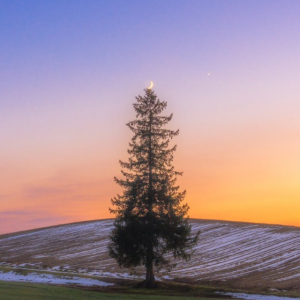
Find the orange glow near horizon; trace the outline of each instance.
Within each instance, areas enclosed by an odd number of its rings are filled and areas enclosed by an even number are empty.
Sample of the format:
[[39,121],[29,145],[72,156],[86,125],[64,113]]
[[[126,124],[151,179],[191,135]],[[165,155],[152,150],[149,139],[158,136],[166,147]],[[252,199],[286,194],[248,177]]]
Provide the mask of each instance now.
[[[269,152],[271,146],[274,141],[268,137],[268,131],[263,134],[251,133],[244,141],[242,136],[236,136],[236,140],[232,139],[232,135],[216,140],[197,141],[192,149],[185,149],[183,138],[177,138],[178,150],[175,154],[175,167],[180,171],[184,171],[184,175],[178,178],[178,182],[181,188],[187,190],[187,196],[185,200],[190,206],[189,217],[194,218],[300,226],[298,214],[300,207],[299,199],[300,195],[299,179],[300,160],[297,151],[298,147],[296,139],[292,137],[288,139],[285,133],[281,136],[285,138],[285,143],[278,143],[277,151]],[[39,167],[29,178],[24,188],[24,179],[20,177],[20,183],[16,177],[14,186],[11,180],[6,179],[6,194],[14,194],[15,200],[1,207],[3,211],[11,211],[11,215],[6,215],[4,230],[9,231],[20,230],[19,224],[23,223],[28,225],[20,228],[26,229],[57,224],[97,219],[113,218],[108,209],[111,205],[110,200],[120,189],[113,180],[113,176],[120,176],[120,168],[117,162],[117,157],[110,156],[109,162],[91,155],[91,161],[79,164],[74,167],[69,167],[54,176],[44,179],[51,168],[45,168],[43,177]],[[259,142],[249,147],[249,136],[254,136]],[[18,220],[18,224],[8,216],[13,216],[15,210]],[[23,187],[17,194],[13,191],[23,182]],[[123,149],[119,149],[119,154],[126,152],[126,145]]]

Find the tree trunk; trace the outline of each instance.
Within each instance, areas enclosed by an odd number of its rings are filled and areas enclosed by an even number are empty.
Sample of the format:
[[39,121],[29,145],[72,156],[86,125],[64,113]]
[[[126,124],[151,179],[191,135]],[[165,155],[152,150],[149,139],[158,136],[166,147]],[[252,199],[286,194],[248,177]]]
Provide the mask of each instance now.
[[146,280],[144,286],[148,288],[152,288],[155,287],[155,280],[153,268],[153,264],[151,260],[151,263],[148,264],[146,270]]

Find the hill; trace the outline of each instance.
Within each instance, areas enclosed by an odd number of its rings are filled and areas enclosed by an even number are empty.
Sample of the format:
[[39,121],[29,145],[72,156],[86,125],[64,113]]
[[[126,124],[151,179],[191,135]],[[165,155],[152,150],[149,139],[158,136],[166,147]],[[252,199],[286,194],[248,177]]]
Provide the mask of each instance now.
[[[177,266],[170,272],[160,269],[159,277],[166,279],[173,279],[179,281],[184,281],[206,283],[244,288],[252,288],[261,290],[268,289],[274,289],[299,290],[300,270],[300,228],[276,225],[272,225],[191,219],[193,233],[200,229],[201,233],[198,245],[194,247],[195,253],[189,262],[177,261]],[[0,262],[4,265],[40,269],[66,271],[105,277],[126,278],[138,278],[143,275],[144,270],[140,267],[130,275],[127,269],[120,269],[112,259],[108,257],[107,249],[108,235],[112,228],[112,220],[99,220],[51,227],[5,235],[0,235]]]

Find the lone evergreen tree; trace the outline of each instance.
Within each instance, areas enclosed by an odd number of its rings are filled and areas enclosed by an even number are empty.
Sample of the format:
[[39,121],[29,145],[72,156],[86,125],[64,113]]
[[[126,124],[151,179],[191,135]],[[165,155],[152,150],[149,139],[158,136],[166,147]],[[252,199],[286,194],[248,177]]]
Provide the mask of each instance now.
[[133,104],[137,118],[126,125],[134,132],[130,143],[128,152],[130,156],[128,162],[119,161],[122,168],[123,179],[113,178],[123,189],[122,195],[118,195],[111,200],[114,208],[109,210],[116,215],[113,229],[110,236],[109,253],[111,257],[115,258],[121,267],[133,268],[142,265],[146,266],[146,279],[142,285],[146,287],[155,287],[154,266],[159,268],[164,267],[171,269],[170,258],[165,254],[172,253],[175,258],[180,257],[186,260],[190,258],[192,246],[197,242],[199,232],[195,237],[190,237],[191,227],[188,222],[187,212],[189,208],[187,204],[182,204],[186,191],[179,192],[179,188],[176,184],[176,176],[183,174],[175,171],[172,165],[173,157],[176,146],[169,147],[170,139],[178,135],[179,130],[175,131],[164,128],[167,123],[172,120],[172,114],[168,116],[161,116],[161,112],[166,108],[167,103],[159,100],[153,90],[145,88],[145,95],[136,97],[137,102]]

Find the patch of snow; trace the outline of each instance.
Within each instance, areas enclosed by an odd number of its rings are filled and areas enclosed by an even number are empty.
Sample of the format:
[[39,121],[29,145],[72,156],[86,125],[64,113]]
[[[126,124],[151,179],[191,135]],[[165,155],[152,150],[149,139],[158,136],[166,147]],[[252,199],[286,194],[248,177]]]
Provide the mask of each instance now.
[[232,298],[237,299],[256,300],[291,300],[300,299],[298,298],[284,297],[269,295],[250,294],[242,293],[231,293],[227,292],[225,293],[221,292],[217,292],[217,293],[222,295],[234,297]]
[[19,282],[20,281],[26,282],[45,283],[57,284],[68,285],[73,284],[77,285],[90,286],[108,286],[115,285],[112,283],[108,283],[98,280],[94,279],[77,277],[67,276],[57,276],[50,274],[32,273],[26,274],[28,275],[16,274],[15,272],[11,271],[6,273],[0,272],[0,280],[7,281],[15,281]]
[[22,263],[22,264],[17,265],[20,267],[24,267],[28,264],[25,263]]
[[296,277],[300,277],[300,273],[296,273],[298,274],[295,274],[291,276],[281,278],[275,281],[283,281],[298,278]]
[[144,278],[144,276],[132,275],[131,275],[128,273],[120,273],[114,272],[116,273],[108,272],[99,272],[93,271],[95,272],[89,272],[85,274],[96,276],[101,276],[110,278],[125,279],[139,279]]

